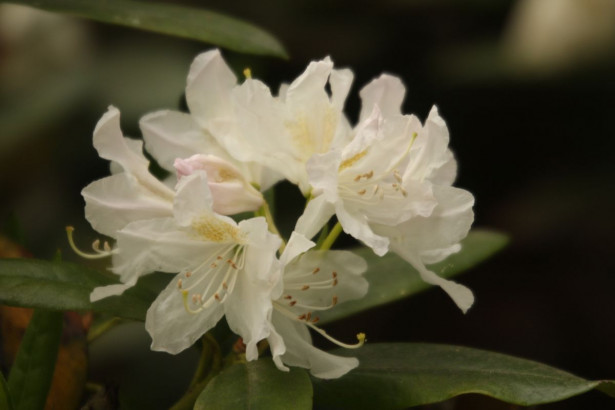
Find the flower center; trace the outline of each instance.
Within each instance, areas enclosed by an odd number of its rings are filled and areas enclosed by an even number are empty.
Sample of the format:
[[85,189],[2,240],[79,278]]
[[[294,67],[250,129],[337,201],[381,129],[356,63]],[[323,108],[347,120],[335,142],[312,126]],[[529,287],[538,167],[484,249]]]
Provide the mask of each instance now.
[[195,219],[192,224],[193,230],[200,236],[208,241],[220,243],[232,242],[235,243],[243,243],[243,238],[238,228],[212,215],[208,214]]
[[244,246],[236,245],[231,245],[219,253],[214,253],[199,265],[196,269],[184,272],[177,281],[177,288],[181,293],[184,306],[187,312],[195,314],[210,307],[215,303],[223,303],[234,288],[239,276],[239,272],[244,268],[245,260],[245,255]]

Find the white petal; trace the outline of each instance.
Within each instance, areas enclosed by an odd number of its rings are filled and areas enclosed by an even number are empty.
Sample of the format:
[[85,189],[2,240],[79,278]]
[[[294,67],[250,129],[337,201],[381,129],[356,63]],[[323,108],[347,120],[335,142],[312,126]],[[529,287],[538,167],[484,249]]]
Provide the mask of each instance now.
[[335,213],[335,209],[334,205],[327,201],[325,197],[321,195],[311,200],[307,205],[303,213],[299,218],[296,224],[294,231],[303,235],[307,238],[313,238],[322,228]]
[[373,250],[378,256],[382,256],[387,253],[389,245],[389,239],[385,237],[376,234],[370,227],[367,219],[364,215],[356,213],[349,213],[341,204],[336,207],[336,213],[338,220],[346,233],[361,241]]
[[85,217],[96,231],[115,238],[117,231],[123,228],[129,223],[136,220],[172,216],[172,206],[170,201],[164,200],[153,194],[145,188],[130,174],[123,172],[93,182],[83,189],[81,193],[85,200]]
[[134,277],[138,277],[151,272],[158,271],[173,273],[186,269],[194,269],[202,262],[205,255],[227,245],[202,241],[194,232],[181,230],[173,218],[161,218],[136,221],[129,224],[117,234],[117,245],[119,252],[113,255],[113,271],[120,275],[121,282],[127,282]]
[[280,258],[280,265],[285,266],[289,263],[295,258],[301,254],[314,247],[316,244],[297,231],[293,231],[289,240]]
[[341,69],[337,70],[332,70],[330,75],[329,82],[331,89],[331,102],[334,107],[340,111],[343,110],[345,101],[351,87],[354,76],[351,70],[347,69]]
[[201,126],[207,127],[212,119],[228,117],[231,113],[230,102],[230,90],[237,84],[237,79],[232,71],[221,57],[219,50],[211,50],[196,57],[192,64],[188,75],[186,91],[186,98],[189,109]]
[[272,317],[272,322],[276,330],[283,339],[286,346],[286,353],[282,355],[282,361],[287,365],[307,368],[313,376],[324,379],[332,379],[340,377],[358,366],[359,362],[356,358],[348,358],[332,355],[314,347],[311,342],[311,338],[306,325],[291,320],[274,311]]
[[401,114],[401,107],[405,94],[405,87],[399,78],[386,74],[382,74],[381,76],[373,80],[360,91],[360,96],[362,100],[362,106],[359,118],[360,123],[371,114],[374,106],[378,106],[384,118],[391,116]]
[[214,139],[203,131],[190,114],[165,110],[148,114],[141,118],[139,123],[147,149],[156,159],[161,166],[169,171],[174,172],[173,164],[176,158],[186,158],[199,153],[212,153],[212,146],[217,145]]
[[338,169],[340,165],[342,157],[340,151],[331,151],[326,153],[313,155],[306,164],[306,167],[310,183],[313,188],[313,195],[319,195],[323,194],[331,202],[335,202],[339,199],[337,198],[338,184]]
[[404,258],[416,269],[417,269],[423,281],[424,281],[430,284],[440,286],[453,300],[465,314],[474,302],[474,296],[471,290],[460,284],[451,280],[448,280],[439,276],[435,273],[427,269],[418,258]]
[[[331,304],[362,298],[368,291],[368,282],[361,276],[367,269],[367,264],[363,258],[348,251],[320,251],[314,250],[305,253],[286,266],[284,273],[284,295],[290,295],[295,304],[286,307],[299,316],[307,310],[324,310],[331,308]],[[308,309],[301,306],[311,306]],[[285,303],[283,299],[278,303]]]
[[161,182],[148,172],[149,163],[142,153],[138,153],[134,151],[134,146],[131,146],[123,136],[120,127],[120,113],[116,108],[111,106],[99,121],[96,126],[94,131],[93,140],[94,145],[101,157],[117,163],[127,172],[135,176],[139,182],[153,193],[160,196],[161,198],[170,199],[173,197],[173,192]]
[[174,200],[174,215],[179,224],[183,226],[189,226],[197,219],[201,217],[205,214],[208,215],[212,214],[213,200],[208,184],[206,172],[198,171],[193,174],[180,179],[177,185],[177,191]]
[[286,92],[286,96],[285,100],[292,111],[299,111],[304,110],[306,106],[314,105],[315,101],[321,102],[326,101],[328,103],[329,99],[325,91],[325,86],[333,68],[333,64],[329,57],[320,61],[311,62],[303,73],[291,83]]
[[279,279],[279,271],[278,262],[275,256],[281,244],[281,239],[276,235],[269,231],[265,218],[260,217],[243,220],[238,225],[241,232],[245,233],[249,246],[246,247],[246,266],[250,267],[248,269],[250,280],[263,282],[268,284],[272,288]]
[[[225,314],[230,329],[235,333],[241,336],[246,346],[246,359],[250,361],[258,358],[258,352],[256,344],[260,341],[267,338],[270,333],[269,318],[271,314],[272,307],[271,294],[272,289],[260,283],[256,283],[246,277],[240,277],[237,281],[232,293],[228,294],[228,298],[224,303]],[[246,267],[250,266],[246,260]],[[239,272],[240,275],[248,272]]]
[[102,299],[106,298],[110,296],[114,296],[121,295],[123,292],[132,287],[136,284],[138,277],[134,276],[126,283],[116,284],[98,287],[95,288],[90,295],[90,302],[95,302]]
[[177,283],[178,274],[159,295],[147,312],[145,326],[152,339],[151,350],[164,351],[175,355],[193,344],[206,332],[215,326],[224,314],[223,306],[216,302],[209,308],[197,313],[189,313],[185,308],[181,292],[178,288]]

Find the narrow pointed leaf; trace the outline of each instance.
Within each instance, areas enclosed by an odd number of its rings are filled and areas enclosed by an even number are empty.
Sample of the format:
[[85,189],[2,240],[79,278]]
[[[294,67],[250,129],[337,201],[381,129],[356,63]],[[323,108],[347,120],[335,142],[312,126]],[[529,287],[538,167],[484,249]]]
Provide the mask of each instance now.
[[[364,248],[354,251],[368,262],[368,270],[365,276],[369,283],[369,290],[366,296],[360,299],[343,303],[328,311],[323,311],[320,316],[320,323],[330,322],[341,319],[371,308],[411,296],[432,287],[421,279],[417,271],[395,254],[389,253],[382,257],[378,257],[368,248]],[[451,278],[467,270],[492,256],[503,248],[508,242],[507,236],[498,232],[483,230],[473,230],[462,242],[462,247],[461,251],[436,264],[428,266],[431,270],[445,278]]]
[[78,265],[66,262],[53,262],[31,259],[0,259],[0,303],[15,306],[41,308],[56,310],[92,310],[131,319],[144,320],[147,309],[156,296],[155,292],[142,285],[129,290],[122,295],[108,298],[95,303],[90,303],[89,296],[95,287],[118,283],[115,279],[94,270]]
[[486,395],[506,402],[524,406],[530,406],[562,400],[597,388],[608,393],[613,391],[615,381],[589,381],[558,369],[533,361],[476,349],[445,345],[413,343],[403,344],[368,344],[356,352],[336,351],[336,354],[357,356],[360,361],[359,367],[340,379],[326,381],[314,379],[315,404],[324,408],[387,409],[401,408],[438,402],[463,394],[474,393]]
[[38,410],[44,408],[45,403],[53,375],[62,331],[63,317],[62,312],[41,310],[35,310],[21,343],[16,359],[11,368],[8,380],[8,385],[15,408],[21,410]]
[[240,52],[246,53],[287,57],[285,50],[278,40],[266,31],[250,23],[218,13],[194,7],[149,1],[115,0],[94,1],[90,0],[10,0],[11,3],[30,6],[49,11],[62,13],[108,23],[167,34],[206,42]]
[[8,384],[1,371],[0,374],[0,409],[13,410],[12,400],[8,388]]
[[312,387],[309,376],[304,369],[294,368],[289,372],[283,372],[277,369],[270,359],[262,359],[257,361],[236,364],[226,369],[212,380],[198,397],[194,409],[199,410],[272,409],[312,409]]

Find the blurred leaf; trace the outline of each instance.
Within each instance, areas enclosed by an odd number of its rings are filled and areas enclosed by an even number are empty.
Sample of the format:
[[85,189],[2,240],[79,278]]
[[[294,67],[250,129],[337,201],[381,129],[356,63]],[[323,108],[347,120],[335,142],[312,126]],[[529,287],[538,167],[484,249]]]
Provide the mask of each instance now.
[[12,410],[13,408],[12,401],[9,392],[7,383],[1,371],[0,374],[0,408],[3,409]]
[[54,371],[63,326],[62,312],[36,310],[33,315],[20,346],[16,359],[11,368],[8,380],[8,385],[15,408],[21,410],[38,410],[44,407]]
[[404,344],[369,344],[357,351],[335,351],[336,354],[359,357],[359,367],[340,379],[332,380],[313,379],[316,405],[326,408],[381,409],[406,407],[439,402],[461,394],[474,393],[486,395],[510,403],[527,406],[558,401],[598,388],[602,390],[613,389],[615,381],[589,381],[558,369],[535,362],[502,354],[455,346],[431,344],[412,343]]
[[92,310],[131,319],[144,320],[146,311],[157,294],[143,285],[130,289],[120,296],[110,297],[94,303],[90,303],[89,296],[95,287],[118,283],[116,279],[106,276],[100,272],[78,265],[66,262],[53,262],[31,259],[5,259],[0,261],[0,303],[15,306],[41,308],[56,310]]
[[12,3],[30,6],[49,11],[58,12],[91,19],[102,22],[115,24],[203,41],[239,52],[266,55],[270,55],[286,58],[287,54],[280,42],[270,34],[253,24],[218,13],[202,9],[172,4],[147,1],[117,0],[94,1],[88,0],[9,0]]
[[298,409],[312,409],[312,388],[308,374],[302,369],[292,368],[290,372],[280,372],[269,358],[261,360],[235,364],[222,372],[211,381],[199,396],[195,405],[194,410],[225,409],[285,409],[289,408]]
[[[343,303],[328,311],[320,312],[320,322],[331,322],[360,312],[374,307],[407,297],[432,287],[421,279],[417,271],[395,254],[389,253],[382,257],[378,257],[368,248],[365,247],[354,251],[368,262],[368,270],[365,276],[370,286],[367,295],[361,299]],[[502,249],[508,243],[508,238],[504,234],[492,231],[482,230],[474,230],[461,242],[462,246],[461,251],[436,264],[428,266],[431,270],[443,277],[450,278],[459,274],[480,263]]]

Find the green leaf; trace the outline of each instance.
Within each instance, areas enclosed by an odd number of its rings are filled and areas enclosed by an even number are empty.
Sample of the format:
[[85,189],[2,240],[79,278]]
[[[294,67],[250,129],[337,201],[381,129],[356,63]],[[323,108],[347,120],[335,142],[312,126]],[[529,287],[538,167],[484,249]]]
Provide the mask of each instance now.
[[62,331],[63,319],[63,313],[57,311],[35,310],[21,343],[14,363],[9,374],[8,385],[15,408],[19,410],[38,410],[44,408],[46,399],[51,383],[55,366]]
[[289,372],[283,372],[277,369],[270,359],[263,359],[256,361],[235,364],[223,371],[210,382],[197,399],[194,410],[230,409],[273,409],[312,409],[312,386],[307,372],[302,369],[294,368]]
[[532,361],[482,350],[446,345],[410,343],[406,344],[381,344],[367,345],[355,352],[336,350],[336,354],[356,356],[360,361],[359,367],[340,379],[332,380],[314,380],[315,404],[327,408],[349,408],[382,409],[403,408],[442,401],[461,394],[474,393],[486,395],[510,403],[527,406],[558,401],[598,388],[603,391],[612,390],[615,385],[615,381],[589,381],[558,369]]
[[287,54],[280,42],[270,34],[262,29],[250,23],[218,13],[198,8],[150,1],[112,0],[97,1],[87,0],[9,0],[10,3],[30,6],[49,11],[62,13],[108,23],[167,34],[206,42],[240,52],[245,53],[276,56],[286,58]]
[[[131,319],[144,320],[146,311],[156,295],[155,291],[151,290],[140,281],[139,286],[128,290],[123,295],[111,297],[94,303],[90,303],[89,296],[95,287],[118,283],[117,280],[94,270],[78,265],[66,262],[53,262],[31,259],[0,259],[0,304],[56,310],[92,310]],[[147,282],[158,277],[145,278]]]
[[[382,257],[378,257],[368,248],[358,249],[355,253],[365,258],[368,264],[368,270],[365,276],[369,283],[369,290],[366,296],[361,299],[343,303],[330,310],[320,313],[320,323],[331,322],[360,312],[371,308],[405,298],[432,287],[421,279],[417,271],[395,254],[389,253]],[[498,232],[483,230],[474,230],[461,242],[462,250],[439,263],[429,266],[431,270],[443,277],[450,278],[459,274],[480,263],[502,249],[508,242],[507,236]]]
[[7,381],[5,380],[4,375],[0,371],[0,409],[13,410],[12,400],[9,393]]

